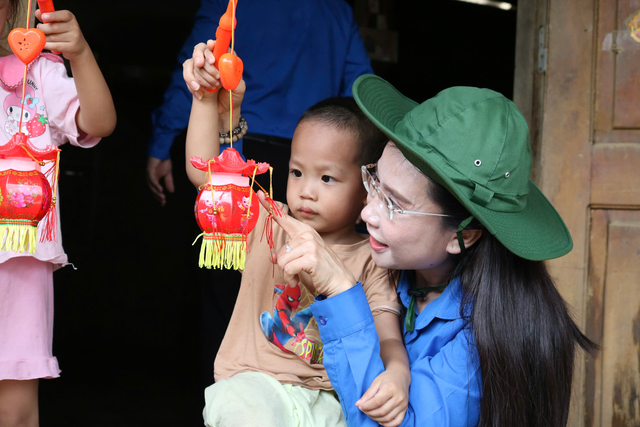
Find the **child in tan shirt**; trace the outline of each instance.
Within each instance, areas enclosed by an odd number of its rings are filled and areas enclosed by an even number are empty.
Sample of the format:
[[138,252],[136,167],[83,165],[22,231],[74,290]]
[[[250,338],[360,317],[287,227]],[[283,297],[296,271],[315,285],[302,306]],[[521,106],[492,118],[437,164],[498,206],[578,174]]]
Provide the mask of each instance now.
[[[270,425],[277,426],[300,425],[347,425],[322,362],[323,349],[316,323],[308,308],[317,294],[308,277],[301,277],[301,283],[295,286],[287,285],[277,267],[274,274],[269,246],[261,237],[262,227],[260,222],[247,238],[251,251],[247,256],[239,294],[231,320],[215,362],[215,384],[206,389],[205,425]],[[367,238],[357,233],[354,226],[366,197],[359,165],[373,162],[376,151],[387,140],[363,114],[351,98],[332,98],[306,110],[293,135],[287,191],[288,206],[280,205],[284,212],[313,227],[340,259],[362,283],[374,316],[386,370],[379,378],[377,393],[385,396],[384,404],[366,414],[388,426],[398,425],[406,409],[410,375],[398,319],[399,311],[393,276],[373,263]],[[218,72],[212,65],[211,45],[200,44],[194,51],[194,57],[183,64],[185,81],[194,95],[186,146],[187,159],[195,155],[206,160],[219,154],[219,130],[229,128],[229,94],[218,85]],[[244,92],[244,81],[233,91],[235,127],[240,116],[240,106]],[[189,179],[198,187],[205,181],[205,174],[187,163]],[[287,235],[274,223],[273,238],[276,248],[285,245]],[[216,93],[204,91],[208,87],[220,87]],[[268,213],[261,207],[262,219]]]

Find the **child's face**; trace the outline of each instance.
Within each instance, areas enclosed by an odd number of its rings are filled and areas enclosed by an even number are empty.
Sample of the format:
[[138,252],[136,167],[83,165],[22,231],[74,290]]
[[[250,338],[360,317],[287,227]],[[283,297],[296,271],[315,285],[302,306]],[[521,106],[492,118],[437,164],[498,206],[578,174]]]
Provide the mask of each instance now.
[[316,121],[308,120],[299,124],[293,136],[287,188],[287,202],[295,218],[311,226],[329,243],[339,243],[341,239],[353,233],[356,221],[364,204],[366,193],[362,183],[360,167],[357,163],[356,149],[359,145],[351,132],[337,129],[329,125]]

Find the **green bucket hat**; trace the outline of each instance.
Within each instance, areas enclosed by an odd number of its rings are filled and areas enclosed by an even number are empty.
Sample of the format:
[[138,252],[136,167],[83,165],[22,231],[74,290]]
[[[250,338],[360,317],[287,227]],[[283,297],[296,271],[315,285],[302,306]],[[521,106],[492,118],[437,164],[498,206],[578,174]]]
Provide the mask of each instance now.
[[453,87],[442,91],[437,96],[419,104],[405,97],[386,81],[374,75],[362,75],[353,84],[353,97],[364,112],[396,145],[407,159],[429,177],[447,188],[486,229],[514,254],[529,260],[543,260],[557,258],[569,252],[573,246],[569,231],[557,211],[529,178],[531,169],[531,157],[528,126],[515,104],[500,94],[491,90],[468,87]]

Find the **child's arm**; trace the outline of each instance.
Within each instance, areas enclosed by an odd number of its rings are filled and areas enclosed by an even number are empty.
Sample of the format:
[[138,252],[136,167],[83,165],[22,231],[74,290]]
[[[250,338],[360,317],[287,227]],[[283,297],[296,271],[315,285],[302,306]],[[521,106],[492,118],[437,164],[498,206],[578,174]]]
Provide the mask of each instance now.
[[116,124],[116,112],[109,89],[92,52],[82,33],[75,17],[71,12],[64,10],[46,13],[42,17],[41,10],[36,10],[36,17],[49,23],[41,23],[37,26],[47,37],[45,48],[54,51],[60,51],[70,63],[80,104],[76,117],[76,123],[79,131],[95,137],[106,137],[112,133]]
[[[206,161],[219,155],[220,147],[219,131],[228,132],[229,126],[238,127],[242,102],[246,87],[244,80],[232,91],[234,108],[231,115],[230,106],[229,92],[221,87],[219,80],[220,76],[218,71],[213,64],[215,60],[212,53],[215,42],[210,40],[206,44],[202,43],[195,46],[192,58],[183,63],[183,76],[189,90],[194,96],[187,134],[186,151],[187,173],[192,183],[197,187],[204,183],[206,173],[196,169],[189,163],[189,158],[193,156],[199,157]],[[218,88],[217,92],[208,92],[207,88],[211,89]],[[233,119],[233,123],[230,123],[230,114]],[[217,121],[213,118],[218,117]]]
[[183,76],[188,89],[193,95],[192,106],[188,126],[186,140],[186,170],[191,182],[197,187],[205,182],[206,173],[193,167],[189,160],[193,156],[201,158],[205,161],[218,155],[220,147],[219,138],[218,106],[218,99],[219,91],[210,92],[205,89],[219,87],[219,74],[211,62],[212,54],[211,50],[207,45],[200,43],[194,49],[193,57],[183,63]]
[[399,320],[396,314],[388,312],[378,313],[374,318],[375,325],[380,341],[380,355],[385,367],[385,371],[377,376],[369,388],[355,405],[372,419],[385,427],[394,427],[400,425],[404,417],[408,405],[409,387],[411,380],[407,353],[403,341]]

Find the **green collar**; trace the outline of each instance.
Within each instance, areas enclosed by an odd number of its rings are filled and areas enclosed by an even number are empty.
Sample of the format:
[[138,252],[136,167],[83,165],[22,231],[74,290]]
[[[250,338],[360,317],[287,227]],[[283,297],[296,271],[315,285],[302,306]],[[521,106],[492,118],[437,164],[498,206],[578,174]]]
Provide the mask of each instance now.
[[405,320],[405,326],[407,332],[413,332],[415,328],[416,308],[416,297],[424,298],[427,292],[441,290],[445,289],[449,285],[443,285],[439,286],[425,287],[413,289],[408,290],[407,292],[411,297]]

